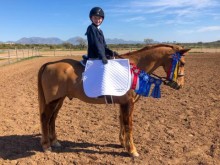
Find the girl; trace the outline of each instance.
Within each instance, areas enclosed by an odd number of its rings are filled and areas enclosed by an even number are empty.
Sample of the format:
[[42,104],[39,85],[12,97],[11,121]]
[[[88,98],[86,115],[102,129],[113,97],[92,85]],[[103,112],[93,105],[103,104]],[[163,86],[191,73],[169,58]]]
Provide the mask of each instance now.
[[87,35],[88,45],[88,58],[97,58],[102,60],[103,64],[107,64],[108,63],[107,58],[109,58],[115,55],[119,55],[115,52],[114,52],[107,47],[103,33],[101,29],[100,30],[100,25],[101,25],[104,19],[104,11],[99,7],[95,7],[91,9],[89,16],[92,23],[92,24],[88,26],[86,34]]

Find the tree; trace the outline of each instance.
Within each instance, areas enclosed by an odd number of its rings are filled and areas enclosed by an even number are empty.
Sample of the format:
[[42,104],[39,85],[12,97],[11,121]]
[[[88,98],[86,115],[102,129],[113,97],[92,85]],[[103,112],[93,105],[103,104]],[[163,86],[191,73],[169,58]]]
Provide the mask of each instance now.
[[64,49],[69,49],[73,48],[73,45],[71,43],[65,42],[62,44],[62,47],[66,48]]
[[79,44],[80,49],[84,49],[85,48],[87,44],[86,45],[86,40],[80,37],[79,36],[76,40]]
[[147,38],[143,40],[145,41],[144,42],[147,44],[151,44],[155,41],[153,39]]

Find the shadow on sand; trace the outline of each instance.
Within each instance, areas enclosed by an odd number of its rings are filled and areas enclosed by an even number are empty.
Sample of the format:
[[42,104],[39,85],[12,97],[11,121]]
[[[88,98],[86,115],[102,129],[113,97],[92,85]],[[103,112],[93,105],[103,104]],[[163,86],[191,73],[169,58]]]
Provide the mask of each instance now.
[[[16,159],[28,157],[33,155],[37,152],[43,152],[43,151],[40,144],[40,136],[41,135],[38,134],[34,135],[16,135],[4,136],[0,136],[0,158],[4,159],[5,160],[16,160]],[[126,157],[130,156],[125,152],[121,152],[121,146],[120,145],[112,144],[101,145],[97,144],[82,142],[77,142],[79,143],[68,141],[58,141],[61,143],[62,147],[58,148],[53,148],[53,152],[60,153],[67,153],[71,152],[76,153],[97,154],[95,153],[102,154],[109,154],[109,155]],[[118,152],[112,151],[100,151],[101,149],[99,148],[108,148],[106,147],[111,148],[120,149]]]

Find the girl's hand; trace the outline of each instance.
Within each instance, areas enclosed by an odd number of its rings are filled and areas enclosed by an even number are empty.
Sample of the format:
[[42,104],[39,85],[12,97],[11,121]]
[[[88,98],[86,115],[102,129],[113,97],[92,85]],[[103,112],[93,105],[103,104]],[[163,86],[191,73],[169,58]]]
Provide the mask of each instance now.
[[105,56],[103,59],[102,57],[102,62],[103,64],[107,64],[108,62],[107,58]]

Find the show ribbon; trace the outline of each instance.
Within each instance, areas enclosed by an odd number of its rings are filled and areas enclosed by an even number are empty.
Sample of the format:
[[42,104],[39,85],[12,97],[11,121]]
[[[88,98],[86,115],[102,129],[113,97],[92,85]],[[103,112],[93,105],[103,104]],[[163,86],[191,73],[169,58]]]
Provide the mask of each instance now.
[[130,64],[131,71],[132,77],[132,82],[131,89],[136,89],[137,84],[138,80],[138,76],[140,72],[140,68],[139,70],[134,64]]
[[155,79],[154,85],[155,84],[154,88],[151,94],[152,97],[157,98],[161,98],[160,84],[161,85],[162,84],[162,80],[158,79]]
[[147,79],[146,76],[144,79],[145,74],[146,75],[144,71],[142,71],[144,70],[140,71],[139,76],[139,89],[134,91],[136,92],[136,93],[140,95],[142,95],[145,87],[146,85],[146,81],[143,81]]
[[176,71],[177,69],[177,65],[180,59],[180,57],[181,57],[179,52],[178,52],[172,55],[172,62],[170,70],[167,78],[170,80],[173,80],[174,78],[175,69]]
[[137,68],[134,64],[130,64],[131,68],[132,80],[131,90],[132,88],[138,95],[142,95],[143,96],[148,97],[150,96],[150,92],[152,84],[155,84],[154,88],[151,94],[151,96],[155,98],[159,98],[161,97],[160,86],[162,84],[162,80],[152,77],[144,71]]
[[149,80],[146,86],[145,92],[146,93],[142,96],[149,97],[150,90],[153,82],[154,82],[154,78],[150,76],[149,75]]
[[148,96],[149,94],[148,90],[147,90],[149,85],[150,77],[146,72],[143,77],[144,84],[142,88],[142,95],[144,96]]

